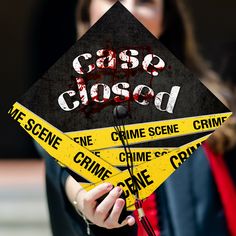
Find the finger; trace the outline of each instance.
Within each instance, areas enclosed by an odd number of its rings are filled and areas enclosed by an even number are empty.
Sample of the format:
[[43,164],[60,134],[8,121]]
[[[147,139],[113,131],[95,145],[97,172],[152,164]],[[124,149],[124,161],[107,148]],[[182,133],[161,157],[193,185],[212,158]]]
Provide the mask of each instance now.
[[122,189],[119,187],[115,187],[115,188],[110,191],[110,192],[102,202],[96,207],[95,212],[95,218],[96,216],[99,220],[104,222],[105,221],[107,217],[109,212],[116,201],[120,196],[122,192]]
[[87,192],[87,193],[84,200],[86,204],[88,204],[92,203],[101,197],[105,194],[109,192],[113,187],[112,184],[108,183],[102,183],[91,190]]
[[130,216],[127,216],[125,220],[120,224],[121,226],[122,227],[126,225],[127,225],[131,226],[135,224],[135,219],[132,215],[128,215]]
[[[129,215],[126,219],[128,225],[131,226],[135,224],[135,218],[133,216]],[[123,222],[122,221],[122,223],[123,223]]]
[[125,204],[125,201],[123,199],[119,198],[120,199],[117,199],[110,214],[104,223],[105,227],[110,229],[111,228],[118,228],[123,226],[127,224],[127,220],[124,220],[121,225],[120,223],[119,225],[118,221],[120,216],[123,208]]

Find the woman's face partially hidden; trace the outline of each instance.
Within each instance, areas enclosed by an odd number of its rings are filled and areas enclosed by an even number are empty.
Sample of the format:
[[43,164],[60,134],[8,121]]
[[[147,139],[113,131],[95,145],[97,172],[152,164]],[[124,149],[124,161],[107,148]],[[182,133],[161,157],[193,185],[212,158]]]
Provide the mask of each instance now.
[[[145,27],[154,35],[158,38],[160,36],[163,30],[163,0],[124,0],[119,2],[121,2]],[[92,0],[91,3],[89,11],[90,15],[91,23],[91,27],[113,4],[117,1],[113,0]]]

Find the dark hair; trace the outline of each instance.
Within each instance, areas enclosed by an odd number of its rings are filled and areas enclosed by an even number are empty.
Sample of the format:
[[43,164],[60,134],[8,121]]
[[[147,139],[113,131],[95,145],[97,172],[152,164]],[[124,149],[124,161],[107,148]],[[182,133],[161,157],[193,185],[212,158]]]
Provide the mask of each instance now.
[[164,30],[160,38],[160,40],[174,55],[199,76],[204,77],[208,70],[208,66],[205,61],[201,56],[199,52],[198,47],[194,35],[193,29],[192,20],[190,16],[189,11],[186,6],[182,0],[163,0],[164,8],[163,6],[164,15],[164,19],[163,26]]

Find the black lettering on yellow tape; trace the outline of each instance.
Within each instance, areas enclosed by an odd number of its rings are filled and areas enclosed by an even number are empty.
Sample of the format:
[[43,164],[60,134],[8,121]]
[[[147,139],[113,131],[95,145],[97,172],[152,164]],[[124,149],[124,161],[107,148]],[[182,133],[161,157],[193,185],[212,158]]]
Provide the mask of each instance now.
[[[127,139],[130,145],[140,143],[176,137],[193,134],[213,131],[217,128],[233,113],[229,112],[225,113],[215,114],[193,117],[189,117],[178,119],[160,121],[126,125],[126,131],[121,131],[120,135]],[[107,127],[98,129],[78,131],[72,132],[66,134],[73,139],[80,137],[84,137],[91,136],[91,145],[89,146],[89,150],[95,150],[121,146],[118,133],[114,131],[114,127]],[[100,138],[102,135],[103,139]],[[106,142],[103,141],[106,140]]]
[[[148,162],[139,165],[134,168],[134,174],[136,179],[138,183],[139,191],[139,195],[141,199],[145,199],[155,191],[175,170],[180,167],[201,144],[204,141],[210,136],[208,135],[203,137],[182,146],[164,155],[160,158],[156,158]],[[130,208],[134,203],[134,199],[132,191],[132,182],[128,170],[122,172],[105,180],[111,183],[115,186],[119,185],[122,187],[126,197],[127,205]],[[90,190],[102,182],[97,183],[91,183],[91,185],[83,185],[86,190]],[[173,157],[178,157],[174,160],[179,162],[173,163]],[[185,154],[184,159],[182,155],[183,151]]]
[[19,103],[15,103],[13,107],[8,112],[14,120],[16,120],[46,151],[60,163],[65,166],[77,173],[87,180],[91,182],[95,182],[102,181],[111,176],[120,173],[120,170],[114,167],[85,148],[81,146],[72,140],[62,132],[41,118],[30,111]]
[[[134,165],[138,165],[152,160],[152,159],[160,157],[175,149],[176,148],[163,148],[147,147],[145,148],[130,148],[131,152],[132,153],[128,153],[128,156],[133,159],[132,160]],[[126,154],[123,148],[113,148],[111,149],[107,149],[97,150],[94,154],[98,155],[111,164],[111,165],[119,167],[126,167],[127,165],[126,158]]]
[[[66,135],[18,103],[15,103],[12,109],[10,109],[9,113],[45,150],[59,162],[66,166],[92,183],[85,189],[90,189],[102,182],[108,181],[115,185],[123,186],[128,206],[132,206],[134,202],[131,184],[131,180],[128,171],[126,170],[122,172],[94,154],[71,139]],[[141,199],[143,199],[147,197],[177,169],[191,154],[197,147],[197,145],[205,140],[208,136],[205,136],[168,153],[161,158],[157,158],[139,165],[134,168],[134,173],[138,186]],[[189,134],[189,125],[193,126],[193,122],[200,119],[195,117],[193,118],[178,119],[178,134],[182,132],[182,135]],[[146,131],[151,127],[161,127],[173,125],[173,132],[177,132],[177,128],[175,127],[177,120],[169,120],[164,124],[159,122],[154,122],[144,124]],[[210,118],[224,117],[224,116],[228,117],[230,113],[225,113],[223,114],[211,115]],[[172,132],[170,128],[160,128],[162,134]],[[94,130],[83,136],[94,136]],[[213,130],[217,127],[211,128],[202,131],[208,131]],[[209,116],[204,116],[203,119],[209,119]],[[99,129],[95,132],[99,131],[103,132],[103,129]],[[138,127],[143,124],[135,124]],[[91,139],[91,143],[97,140]],[[108,128],[105,133],[110,130]],[[150,136],[148,141],[151,141]],[[180,124],[182,125],[180,130]],[[131,125],[128,129],[131,129]]]
[[220,126],[226,121],[227,117],[228,116],[224,116],[220,117],[212,117],[205,119],[207,118],[197,119],[193,121],[193,126],[195,130],[207,129],[212,128],[216,128]]

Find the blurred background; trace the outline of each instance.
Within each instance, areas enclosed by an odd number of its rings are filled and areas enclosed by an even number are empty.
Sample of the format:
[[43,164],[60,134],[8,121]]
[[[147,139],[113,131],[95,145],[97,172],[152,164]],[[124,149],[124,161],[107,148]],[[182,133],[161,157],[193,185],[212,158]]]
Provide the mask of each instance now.
[[[5,236],[18,235],[50,235],[45,193],[44,186],[44,166],[36,152],[30,138],[18,125],[7,116],[7,111],[11,106],[76,40],[75,20],[75,12],[76,0],[11,0],[7,1],[1,0],[0,5],[0,28],[1,32],[0,57],[1,69],[0,113],[1,117],[0,128],[0,151],[0,234]],[[236,69],[234,65],[236,52],[236,36],[235,17],[236,1],[232,0],[221,1],[217,0],[186,0],[190,9],[195,26],[195,32],[203,55],[210,63],[215,71],[219,73],[223,80],[236,83]]]

